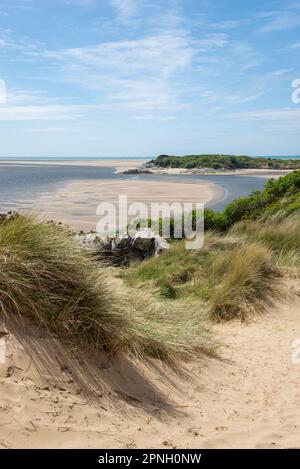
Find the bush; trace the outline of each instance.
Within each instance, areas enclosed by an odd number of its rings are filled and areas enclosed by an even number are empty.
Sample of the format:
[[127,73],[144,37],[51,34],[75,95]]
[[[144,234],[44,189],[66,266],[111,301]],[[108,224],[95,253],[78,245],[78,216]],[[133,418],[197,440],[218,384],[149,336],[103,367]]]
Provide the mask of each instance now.
[[214,210],[207,208],[204,212],[204,222],[205,230],[208,231],[208,230],[213,231],[221,231],[219,232],[225,231],[228,227],[228,221],[225,216],[223,212],[215,212]]
[[193,168],[214,167],[217,169],[221,168],[232,170],[242,168],[268,168],[272,167],[274,169],[300,169],[300,160],[282,160],[266,158],[255,158],[247,156],[226,155],[218,154],[211,154],[209,155],[187,155],[180,157],[181,156],[160,155],[150,163],[160,167],[174,167]]
[[274,212],[278,211],[282,205],[286,216],[294,212],[300,208],[300,202],[299,198],[300,188],[300,171],[298,170],[276,180],[272,179],[267,182],[263,191],[256,191],[246,197],[241,197],[228,204],[224,211],[219,213],[209,209],[205,209],[205,228],[210,230],[215,229],[220,231],[224,231],[228,229],[236,223],[244,219],[254,219],[262,216],[269,211]]
[[265,207],[267,203],[266,199],[263,196],[260,192],[256,192],[247,197],[243,197],[239,198],[227,205],[224,211],[223,215],[227,223],[227,226],[230,226],[244,218],[250,218],[259,213],[259,211]]

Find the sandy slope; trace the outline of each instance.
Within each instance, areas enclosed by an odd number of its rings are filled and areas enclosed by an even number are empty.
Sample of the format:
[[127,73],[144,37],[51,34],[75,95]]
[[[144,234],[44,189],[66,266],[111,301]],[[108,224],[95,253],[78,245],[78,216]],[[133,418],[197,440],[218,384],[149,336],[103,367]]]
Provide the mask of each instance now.
[[[300,302],[281,306],[266,316],[258,319],[248,325],[237,322],[216,326],[216,331],[227,343],[223,356],[229,360],[201,363],[194,362],[185,367],[185,375],[179,376],[152,363],[149,367],[139,366],[123,358],[111,360],[104,356],[87,358],[79,363],[69,360],[58,342],[36,331],[29,337],[20,329],[14,328],[6,337],[7,348],[6,363],[0,366],[0,447],[6,448],[27,447],[179,447],[196,447],[223,448],[250,447],[285,448],[300,447],[300,364],[293,364],[291,358],[293,341],[300,338]],[[92,398],[90,389],[97,389],[97,396]]]

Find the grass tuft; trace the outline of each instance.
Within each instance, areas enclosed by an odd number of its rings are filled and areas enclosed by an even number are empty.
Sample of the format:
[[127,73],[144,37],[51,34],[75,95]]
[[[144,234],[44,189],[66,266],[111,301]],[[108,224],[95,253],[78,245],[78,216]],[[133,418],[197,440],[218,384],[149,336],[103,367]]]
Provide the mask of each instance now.
[[295,250],[300,250],[300,216],[295,216],[282,220],[278,220],[276,216],[274,219],[259,221],[261,220],[250,222],[242,222],[238,223],[230,230],[230,234],[235,235],[239,235],[241,234],[249,240],[261,243],[271,248],[275,253],[283,252],[287,253],[288,251]]
[[279,274],[272,262],[272,255],[269,249],[259,244],[249,244],[245,243],[231,251],[230,256],[226,253],[219,256],[214,264],[213,269],[215,276],[221,276],[223,279],[219,285],[213,291],[210,299],[211,303],[210,313],[212,318],[216,320],[226,320],[236,318],[245,319],[250,313],[261,313],[265,311],[267,305],[271,303],[278,297],[280,291],[277,280]]

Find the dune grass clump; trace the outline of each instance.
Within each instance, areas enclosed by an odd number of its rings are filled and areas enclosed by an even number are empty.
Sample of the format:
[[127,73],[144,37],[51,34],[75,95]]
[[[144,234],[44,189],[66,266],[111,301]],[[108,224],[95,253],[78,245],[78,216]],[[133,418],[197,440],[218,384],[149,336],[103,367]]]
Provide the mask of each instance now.
[[93,262],[89,255],[74,241],[70,233],[53,224],[41,223],[29,216],[19,216],[14,218],[1,221],[0,226],[0,310],[8,320],[12,318],[27,318],[68,340],[87,345],[112,353],[121,352],[128,353],[140,358],[153,357],[171,362],[180,357],[194,356],[197,352],[212,353],[213,346],[207,329],[196,321],[192,310],[187,311],[184,305],[178,304],[169,308],[164,305],[155,304],[146,297],[144,293],[122,287],[111,277],[107,268]]
[[210,300],[211,303],[210,312],[212,318],[218,320],[226,320],[236,318],[245,319],[250,313],[261,313],[265,311],[267,306],[278,297],[280,291],[277,280],[279,274],[272,261],[272,255],[269,249],[259,244],[244,243],[231,251],[229,255],[226,253],[219,255],[212,267],[212,272],[223,279],[215,288],[212,292]]
[[263,221],[241,222],[234,226],[229,232],[233,235],[237,235],[241,234],[250,240],[260,242],[269,247],[277,253],[292,250],[300,250],[300,216],[287,218],[281,220],[280,218],[276,217]]
[[231,234],[223,236],[208,232],[206,236],[204,248],[200,250],[190,251],[185,250],[184,242],[179,242],[166,251],[157,259],[151,259],[129,269],[125,274],[125,279],[130,284],[170,300],[198,301],[200,306],[198,312],[199,321],[204,317],[207,311],[212,320],[228,320],[236,318],[243,319],[255,313],[262,313],[272,301],[277,298],[280,290],[279,271],[276,265],[276,259],[272,250],[268,247],[259,242],[251,241],[239,233],[235,236]]
[[250,222],[241,222],[237,224],[230,230],[230,234],[234,236],[242,236],[249,241],[258,242],[272,249],[275,262],[279,267],[293,268],[299,271],[300,267],[300,217],[296,215],[286,218],[281,218],[280,214],[278,214],[269,219]]

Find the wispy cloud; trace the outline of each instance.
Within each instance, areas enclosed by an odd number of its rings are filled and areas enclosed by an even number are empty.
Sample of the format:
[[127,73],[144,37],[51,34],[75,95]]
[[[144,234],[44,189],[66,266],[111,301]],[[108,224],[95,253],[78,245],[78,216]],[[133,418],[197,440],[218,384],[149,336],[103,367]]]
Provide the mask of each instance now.
[[221,21],[213,23],[210,23],[206,26],[210,29],[217,30],[221,30],[225,31],[234,29],[238,28],[251,24],[251,20],[247,18],[248,19],[231,20]]
[[292,133],[296,131],[299,132],[300,128],[300,109],[278,108],[272,108],[268,109],[264,109],[247,112],[241,112],[231,113],[226,115],[227,118],[237,122],[244,122],[250,125],[251,122],[265,132],[269,132],[275,136],[281,136],[288,132]]
[[241,119],[249,121],[249,120],[258,121],[279,121],[283,122],[284,121],[293,122],[297,121],[300,126],[300,109],[278,108],[271,108],[269,109],[265,109],[246,112],[240,112],[232,113],[228,114],[229,117],[240,120]]
[[264,12],[258,15],[258,16],[263,22],[262,26],[257,30],[262,33],[266,33],[287,30],[295,28],[300,26],[300,14],[296,12],[292,11],[284,10],[278,10],[276,11]]
[[112,6],[116,9],[118,13],[121,18],[126,20],[136,15],[144,0],[111,0],[111,2]]
[[28,53],[34,51],[40,50],[41,45],[39,41],[33,39],[27,36],[15,37],[10,29],[0,29],[0,51],[5,52],[9,52],[13,50],[15,54],[17,53]]
[[133,116],[134,119],[139,120],[152,120],[164,122],[172,121],[176,119],[176,117],[174,116],[158,116],[155,114],[144,114],[146,115],[141,115]]
[[127,110],[136,115],[137,112],[147,115],[155,110],[157,114],[175,112],[186,107],[181,95],[183,85],[185,81],[184,74],[190,72],[194,62],[199,55],[223,48],[227,42],[226,37],[222,34],[209,35],[200,40],[196,40],[183,30],[174,30],[166,33],[135,40],[109,42],[87,47],[44,52],[44,57],[50,59],[60,66],[65,80],[73,81],[89,89],[98,91],[102,101],[113,109]]
[[0,106],[0,121],[18,121],[51,120],[70,119],[74,119],[84,115],[91,111],[99,110],[99,106],[89,105],[41,105],[37,106],[31,105],[21,106],[23,105],[16,106],[7,105],[3,106]]

